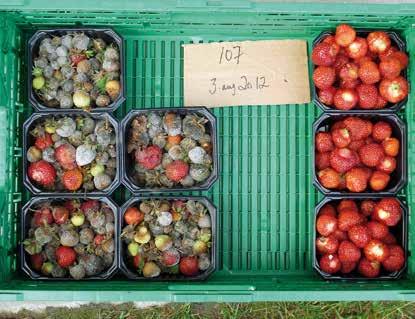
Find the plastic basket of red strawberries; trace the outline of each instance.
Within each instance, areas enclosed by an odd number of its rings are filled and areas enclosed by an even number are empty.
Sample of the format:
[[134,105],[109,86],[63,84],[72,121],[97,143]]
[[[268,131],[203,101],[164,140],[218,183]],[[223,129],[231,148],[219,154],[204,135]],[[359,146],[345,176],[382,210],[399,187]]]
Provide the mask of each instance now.
[[376,30],[355,30],[351,26],[343,24],[336,27],[336,32],[323,32],[314,42],[311,59],[315,67],[313,73],[313,101],[325,112],[337,113],[347,111],[351,113],[357,113],[362,110],[396,112],[406,103],[409,89],[406,70],[408,63],[408,57],[405,51],[405,44],[396,32]]
[[381,279],[386,280],[398,279],[404,273],[407,263],[407,234],[408,212],[407,207],[398,199],[393,197],[375,198],[362,197],[357,199],[343,199],[327,198],[318,204],[315,213],[314,250],[314,258],[313,265],[315,269],[323,278],[331,280],[364,280],[372,279],[377,280]]
[[87,197],[81,197],[61,198],[37,197],[28,202],[23,209],[21,228],[21,266],[23,270],[31,279],[44,280],[101,280],[108,279],[118,271],[118,244],[119,240],[118,231],[118,208],[109,198]]
[[407,182],[406,139],[406,132],[405,125],[398,116],[393,114],[385,115],[374,114],[367,112],[357,115],[323,114],[314,124],[314,163],[313,170],[315,186],[323,193],[330,196],[357,196],[373,194],[384,195],[395,195]]

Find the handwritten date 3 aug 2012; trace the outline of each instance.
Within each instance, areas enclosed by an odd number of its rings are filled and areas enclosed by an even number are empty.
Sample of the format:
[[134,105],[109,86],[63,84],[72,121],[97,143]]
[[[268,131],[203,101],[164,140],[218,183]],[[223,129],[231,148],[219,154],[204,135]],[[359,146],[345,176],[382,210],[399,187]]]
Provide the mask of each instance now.
[[254,79],[250,79],[244,75],[240,77],[240,81],[236,82],[228,83],[221,83],[221,81],[216,78],[210,78],[210,84],[209,93],[212,95],[216,94],[220,92],[230,92],[234,96],[239,92],[250,90],[261,90],[270,87],[266,80],[265,76],[260,75],[253,78]]

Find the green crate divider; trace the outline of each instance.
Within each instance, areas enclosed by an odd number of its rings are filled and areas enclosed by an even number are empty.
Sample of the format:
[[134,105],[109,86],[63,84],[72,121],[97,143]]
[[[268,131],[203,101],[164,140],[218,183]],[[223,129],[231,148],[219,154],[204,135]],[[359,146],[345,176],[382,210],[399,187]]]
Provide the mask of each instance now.
[[[122,9],[116,4],[72,1],[64,10],[45,0],[16,0],[0,6],[0,21],[0,221],[0,300],[47,300],[129,301],[134,300],[187,301],[334,300],[415,300],[415,263],[411,255],[407,273],[402,280],[390,282],[324,282],[312,269],[312,224],[314,207],[322,197],[312,185],[311,160],[312,123],[320,113],[314,104],[228,107],[213,110],[217,117],[221,171],[219,180],[210,191],[191,193],[207,195],[218,208],[218,270],[206,282],[158,283],[131,282],[120,277],[104,282],[74,282],[54,283],[28,280],[19,270],[16,250],[21,207],[31,197],[22,184],[21,124],[32,111],[26,97],[25,40],[37,29],[72,25],[111,26],[125,38],[127,100],[115,114],[120,120],[130,109],[181,106],[183,102],[182,43],[232,40],[290,38],[307,39],[310,51],[312,41],[319,33],[341,22],[348,22],[357,27],[391,29],[400,32],[407,42],[412,60],[415,47],[413,28],[415,5],[390,5],[322,4],[282,4],[251,1],[153,1],[150,8],[141,2],[127,1]],[[411,92],[406,110],[400,113],[408,125],[409,159],[415,157],[415,120],[413,108],[414,98]],[[415,161],[409,161],[409,184],[400,195],[410,208],[415,207],[415,191],[412,177],[415,173]],[[120,204],[132,195],[121,186],[112,197]],[[409,249],[413,247],[414,226],[409,218]],[[411,62],[409,72],[410,84],[415,87],[414,73],[415,64]]]

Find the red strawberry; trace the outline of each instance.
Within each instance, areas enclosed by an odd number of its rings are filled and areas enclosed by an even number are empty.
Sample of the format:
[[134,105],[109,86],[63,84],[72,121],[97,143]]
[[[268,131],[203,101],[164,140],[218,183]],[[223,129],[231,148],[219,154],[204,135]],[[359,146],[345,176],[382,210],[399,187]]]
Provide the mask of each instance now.
[[340,88],[349,89],[356,89],[361,83],[362,82],[358,79],[350,80],[346,80],[340,79],[339,86],[340,84]]
[[327,237],[334,232],[337,228],[338,221],[335,217],[328,215],[321,215],[323,216],[318,216],[316,223],[316,228],[319,234],[323,236]]
[[324,187],[330,189],[335,189],[339,187],[341,181],[340,180],[340,176],[338,172],[331,168],[327,168],[322,170],[317,173],[318,179],[322,185]]
[[94,200],[90,199],[85,201],[81,204],[80,208],[85,215],[88,215],[99,210],[100,206],[100,204],[98,200]]
[[369,167],[373,167],[377,166],[384,157],[385,155],[383,149],[381,145],[375,143],[371,143],[371,144],[364,145],[364,146],[360,148],[359,153],[360,161],[365,165]]
[[358,151],[358,149],[360,149],[364,144],[365,146],[365,140],[354,140],[356,141],[352,141],[348,146],[349,149],[354,151]]
[[54,181],[55,183],[56,173],[55,168],[49,163],[44,160],[40,160],[40,161],[32,163],[30,163],[28,170],[28,175],[30,179],[43,186],[48,186],[53,185]]
[[62,181],[63,185],[67,190],[74,191],[78,190],[81,186],[83,182],[83,177],[82,173],[79,169],[75,168],[76,169],[69,170],[64,172],[62,176]]
[[346,127],[343,121],[339,120],[340,121],[336,121],[332,126],[331,124],[330,131],[331,132],[332,132],[337,129],[341,129],[346,128]]
[[181,160],[175,160],[166,166],[166,174],[167,178],[175,182],[179,182],[182,179],[187,175],[189,171],[189,167],[187,163]]
[[124,219],[127,225],[137,225],[141,223],[144,219],[144,214],[135,207],[129,207],[124,214]]
[[401,51],[396,51],[398,52],[393,52],[390,56],[399,60],[401,65],[401,69],[405,69],[408,65],[408,57],[406,53]]
[[400,143],[398,139],[391,137],[392,138],[387,138],[382,142],[383,150],[386,155],[394,157],[398,155],[399,153]]
[[319,265],[322,271],[323,271],[329,274],[333,274],[338,272],[341,268],[341,263],[337,255],[335,254],[326,254],[321,257],[319,261]]
[[384,121],[380,121],[373,125],[372,137],[377,141],[380,142],[387,138],[389,138],[392,134],[392,128],[390,124]]
[[338,240],[332,236],[326,237],[323,236],[316,239],[316,247],[319,253],[324,254],[332,254],[336,252],[338,248],[339,244]]
[[326,152],[322,153],[317,152],[316,155],[315,159],[316,163],[316,166],[318,170],[322,170],[329,167],[330,165],[330,152]]
[[363,109],[375,109],[378,101],[378,90],[375,85],[367,84],[361,84],[356,88],[359,98],[359,106]]
[[381,241],[376,239],[371,239],[368,243],[364,248],[364,253],[366,258],[371,261],[376,261],[381,262],[388,258],[389,254],[389,250],[388,246]]
[[388,227],[385,225],[381,223],[375,221],[371,221],[367,223],[367,227],[372,238],[381,240],[382,239],[389,233]]
[[368,200],[363,200],[360,205],[360,209],[361,213],[365,216],[370,216],[373,212],[376,205],[376,202],[372,200],[366,199]]
[[400,61],[396,58],[391,57],[381,61],[379,65],[379,68],[382,78],[389,79],[391,80],[399,76],[400,74],[401,69],[401,65]]
[[391,80],[387,79],[383,79],[380,83],[379,88],[380,93],[384,99],[391,103],[397,103],[401,101],[407,97],[408,93],[408,84],[405,78],[400,76]]
[[348,46],[355,40],[356,36],[356,31],[349,25],[345,24],[341,24],[336,27],[335,40],[337,44],[343,47],[347,47]]
[[313,81],[316,87],[320,89],[326,89],[332,86],[332,85],[335,81],[335,72],[334,68],[325,66],[319,66],[314,70],[313,75]]
[[389,245],[393,245],[397,243],[397,240],[393,234],[389,233],[387,235],[380,239],[386,244]]
[[343,120],[345,126],[349,131],[351,135],[352,141],[360,140],[365,139],[371,134],[370,128],[367,123],[367,122],[357,117],[347,117],[347,118]]
[[356,245],[349,241],[346,240],[341,242],[338,248],[338,257],[341,262],[356,262],[361,258],[361,254],[360,250]]
[[340,69],[339,74],[339,78],[345,81],[350,81],[357,80],[359,76],[358,73],[359,68],[358,65],[352,62],[348,62]]
[[348,232],[349,239],[359,248],[364,248],[367,244],[370,241],[371,237],[370,233],[367,227],[362,225],[355,225],[350,228]]
[[347,232],[342,231],[338,229],[337,230],[333,232],[331,236],[335,238],[339,241],[347,240],[348,238]]
[[343,262],[340,270],[342,274],[348,274],[352,272],[356,267],[357,266],[357,262]]
[[180,272],[186,276],[194,276],[198,274],[198,260],[196,256],[186,256],[181,259],[179,265]]
[[180,259],[180,253],[175,249],[169,249],[171,250],[164,251],[162,255],[161,260],[164,266],[169,267],[170,267],[174,266],[178,264]]
[[40,271],[42,267],[44,260],[43,256],[41,253],[37,253],[39,254],[30,255],[30,259],[32,268],[37,271]]
[[325,204],[319,211],[318,216],[328,215],[334,217],[336,217],[336,211],[334,207],[330,204]]
[[43,150],[51,146],[52,146],[53,142],[50,134],[48,133],[43,134],[43,135],[36,137],[35,144],[35,145],[38,149]]
[[371,189],[375,191],[380,191],[384,190],[387,186],[390,180],[390,176],[387,174],[383,172],[378,171],[374,171],[369,181]]
[[336,92],[336,88],[335,88],[331,86],[327,88],[319,90],[318,97],[320,101],[321,102],[326,105],[330,106],[333,105],[333,101],[334,95]]
[[347,231],[352,227],[361,223],[361,217],[359,213],[354,210],[350,209],[343,209],[343,210],[339,212],[338,219],[338,228],[343,231]]
[[139,254],[135,256],[134,255],[133,261],[133,265],[135,269],[139,269],[143,267],[144,263],[144,261],[143,257]]
[[331,167],[337,171],[339,173],[344,173],[346,172],[357,165],[358,165],[359,161],[359,157],[357,153],[347,148],[343,148],[339,149],[336,149],[330,153],[330,161]]
[[400,220],[402,216],[402,209],[398,200],[394,198],[382,198],[377,204],[372,215],[372,219],[380,222],[390,227],[397,225]]
[[53,222],[53,216],[51,210],[47,207],[41,207],[41,208],[35,211],[33,218],[33,222],[36,227],[39,227],[48,224],[52,224]]
[[316,65],[321,66],[330,66],[334,63],[336,55],[336,52],[331,45],[327,43],[322,42],[318,44],[313,48],[313,49],[311,58],[313,63]]
[[378,54],[380,61],[382,61],[388,58],[392,57],[393,53],[397,52],[399,50],[394,46],[390,46],[388,49],[383,52]]
[[340,148],[344,148],[348,146],[351,141],[351,137],[348,130],[345,128],[343,129],[337,129],[333,131],[332,132],[332,140],[336,147]]
[[333,65],[333,66],[335,69],[337,75],[338,75],[342,67],[349,62],[349,58],[346,55],[342,54],[338,54]]
[[367,44],[366,39],[360,37],[356,37],[354,41],[347,47],[346,48],[346,52],[349,57],[353,59],[357,59],[362,57],[366,55],[368,49],[368,45]]
[[338,54],[340,50],[340,46],[335,42],[335,39],[333,35],[328,35],[321,41],[324,43],[330,44],[332,48],[332,52],[336,55]]
[[84,54],[80,54],[80,53],[78,54],[74,54],[70,55],[70,59],[73,65],[76,66],[77,66],[78,63],[83,60],[87,59],[86,55]]
[[360,68],[360,65],[368,61],[374,62],[372,61],[375,60],[371,57],[366,55],[367,56],[360,57],[362,58],[354,59],[355,64],[356,63]]
[[404,266],[405,262],[405,255],[403,250],[400,246],[396,245],[390,245],[389,248],[390,254],[388,258],[387,258],[382,262],[382,266],[383,266],[385,270],[392,272],[400,270]]
[[386,107],[388,103],[388,101],[387,101],[379,94],[378,93],[378,98],[376,106],[376,109],[382,109]]
[[369,48],[370,51],[378,54],[383,53],[390,48],[391,44],[391,41],[388,34],[386,32],[380,31],[375,31],[370,33],[367,37],[367,41]]
[[101,243],[105,240],[105,236],[101,234],[99,234],[95,236],[94,239],[94,244],[97,245],[103,244]]
[[64,246],[59,246],[56,250],[55,252],[56,260],[59,266],[63,268],[67,268],[73,264],[76,260],[76,253],[73,248]]
[[68,200],[64,202],[63,206],[71,213],[80,208],[81,206],[80,201],[76,199],[72,199],[74,200]]
[[329,152],[333,150],[334,148],[333,142],[332,139],[331,134],[326,132],[318,132],[315,137],[316,141],[315,142],[317,151],[322,152]]
[[352,109],[357,105],[358,101],[358,96],[357,92],[353,89],[345,89],[341,88],[336,91],[336,92],[333,99],[334,106],[338,109],[343,110],[348,110]]
[[347,189],[352,192],[363,192],[367,187],[368,180],[367,176],[367,172],[364,169],[357,167],[351,169],[347,172],[345,176],[346,184]]
[[141,150],[137,150],[135,154],[135,158],[137,162],[138,163],[143,167],[146,169],[153,169],[158,166],[161,162],[162,156],[162,152],[161,148],[155,145],[153,145]]
[[372,61],[365,61],[360,64],[360,69],[359,67],[358,75],[362,82],[366,84],[373,84],[379,81],[381,78],[379,69],[376,63]]
[[357,212],[358,212],[358,208],[356,203],[354,200],[348,199],[344,199],[340,201],[337,207],[337,211],[339,212],[343,210],[344,209],[348,209],[353,210]]
[[372,278],[378,277],[380,273],[380,263],[376,261],[370,261],[366,258],[362,258],[359,263],[358,265],[358,269],[359,273],[365,277]]
[[54,206],[52,210],[53,220],[54,218],[55,223],[59,225],[63,224],[68,220],[69,216],[69,211],[66,207],[62,206]]
[[70,144],[66,143],[59,146],[55,149],[55,157],[58,163],[65,169],[69,170],[73,169],[77,167],[76,160],[76,151],[75,147]]

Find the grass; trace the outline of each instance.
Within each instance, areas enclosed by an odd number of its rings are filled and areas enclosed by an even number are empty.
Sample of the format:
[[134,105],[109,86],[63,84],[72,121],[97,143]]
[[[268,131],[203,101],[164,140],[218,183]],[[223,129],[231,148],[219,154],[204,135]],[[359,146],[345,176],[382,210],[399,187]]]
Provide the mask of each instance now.
[[0,319],[18,318],[25,319],[139,319],[160,319],[164,318],[175,319],[234,319],[238,318],[249,319],[275,319],[279,318],[290,319],[305,318],[326,319],[353,319],[404,318],[414,318],[415,308],[415,303],[409,302],[302,302],[296,303],[286,302],[270,303],[248,303],[218,304],[214,303],[200,304],[169,304],[164,306],[141,309],[136,308],[132,303],[127,303],[115,305],[109,304],[88,304],[75,309],[67,308],[47,308],[42,312],[37,313],[27,310],[22,310],[16,314],[0,312]]

